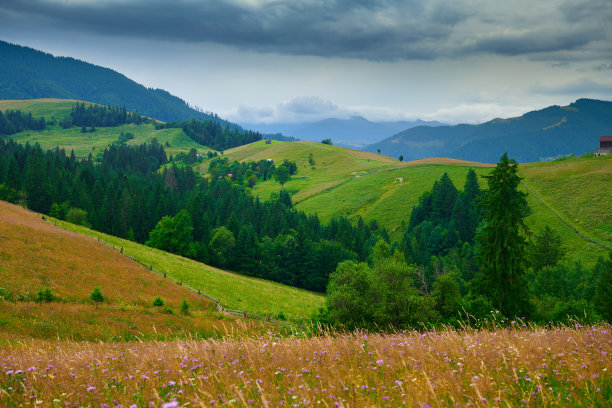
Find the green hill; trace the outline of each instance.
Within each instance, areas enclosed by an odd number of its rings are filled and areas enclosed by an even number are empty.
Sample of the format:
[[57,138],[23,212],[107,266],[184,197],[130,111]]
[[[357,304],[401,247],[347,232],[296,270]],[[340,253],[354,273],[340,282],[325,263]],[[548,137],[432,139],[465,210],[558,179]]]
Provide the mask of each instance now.
[[[113,127],[98,127],[94,133],[82,133],[80,127],[63,128],[56,123],[55,125],[48,125],[47,129],[40,131],[28,130],[8,136],[10,138],[21,143],[40,144],[43,149],[53,149],[57,146],[69,152],[73,149],[77,158],[86,158],[91,152],[93,157],[100,153],[108,146],[117,140],[121,133],[132,133],[135,137],[128,141],[128,145],[136,145],[149,142],[155,138],[164,146],[168,155],[175,155],[181,152],[185,153],[194,148],[201,152],[211,150],[197,143],[187,136],[181,128],[156,129],[152,123],[134,124],[129,124]],[[81,101],[73,100],[51,99],[36,99],[32,100],[0,100],[0,110],[5,111],[9,109],[32,113],[34,117],[44,117],[48,122],[53,119],[57,122],[70,114],[73,104]]]
[[[444,172],[448,173],[456,186],[461,190],[468,170],[472,168],[480,175],[488,174],[490,165],[449,159],[431,159],[408,162],[400,162],[389,157],[311,142],[283,143],[277,141],[267,146],[263,141],[226,151],[226,156],[233,160],[246,161],[270,158],[278,162],[286,158],[298,164],[298,174],[284,186],[291,193],[295,207],[308,213],[316,213],[324,222],[342,214],[355,221],[361,216],[367,223],[376,220],[379,226],[388,228],[392,239],[400,239],[409,220],[411,210],[423,193],[430,190]],[[612,213],[610,209],[612,190],[606,187],[612,184],[612,157],[578,158],[521,165],[520,169],[527,185],[536,191],[540,197],[568,221],[591,238],[612,246]],[[584,239],[530,193],[527,199],[532,211],[526,222],[535,231],[548,224],[561,234],[572,257],[590,264],[606,253],[605,249]],[[281,186],[270,180],[256,185],[252,192],[266,199]],[[311,152],[315,161],[315,166],[308,165],[308,157]],[[480,179],[481,186],[486,188],[486,180]]]

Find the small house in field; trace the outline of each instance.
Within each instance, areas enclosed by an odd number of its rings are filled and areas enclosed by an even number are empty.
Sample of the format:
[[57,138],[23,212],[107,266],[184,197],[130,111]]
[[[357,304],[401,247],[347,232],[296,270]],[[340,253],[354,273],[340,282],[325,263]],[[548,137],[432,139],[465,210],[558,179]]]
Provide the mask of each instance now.
[[601,136],[600,139],[600,146],[594,154],[594,156],[598,156],[611,154],[612,152],[612,136]]
[[271,144],[271,139],[266,139],[265,143],[267,144]]

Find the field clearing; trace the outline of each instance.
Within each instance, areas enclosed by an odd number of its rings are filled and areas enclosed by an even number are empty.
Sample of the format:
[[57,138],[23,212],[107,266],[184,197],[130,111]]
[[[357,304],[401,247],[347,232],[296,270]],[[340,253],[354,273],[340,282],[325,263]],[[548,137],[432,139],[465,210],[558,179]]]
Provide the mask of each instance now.
[[[446,171],[458,190],[462,190],[465,179],[470,167],[455,165],[413,165],[389,169],[371,173],[356,174],[346,182],[335,188],[313,196],[298,203],[295,208],[310,213],[316,213],[325,223],[335,217],[342,215],[354,221],[360,216],[367,222],[376,220],[378,225],[386,227],[389,231],[392,239],[401,239],[403,228],[401,223],[408,224],[412,208],[417,205],[421,195],[432,188],[435,181],[440,179]],[[474,171],[479,175],[487,174],[490,170],[482,167],[473,167]],[[486,180],[479,179],[482,188],[486,187]]]
[[554,208],[569,222],[586,235],[612,246],[612,155],[593,158],[573,158],[560,161],[532,163],[520,166],[520,174],[525,178],[528,185],[550,205]]
[[27,341],[0,346],[0,403],[4,406],[75,407],[80,406],[169,407],[259,406],[392,407],[519,407],[607,407],[612,397],[612,334],[610,326],[594,327],[562,327],[549,330],[521,328],[475,331],[406,332],[388,335],[373,335],[358,333],[310,338],[282,338],[272,335],[225,341],[189,341],[101,344],[91,343]]
[[219,300],[223,306],[230,309],[245,310],[250,313],[262,315],[277,316],[282,312],[287,318],[294,320],[311,317],[324,303],[324,295],[264,280],[250,277],[223,270],[153,248],[104,234],[65,222],[56,221],[61,227],[81,234],[100,238],[119,247],[123,248],[125,253],[141,261],[159,271],[164,272],[170,277]]
[[24,112],[31,112],[34,117],[39,117],[44,116],[47,121],[53,118],[60,120],[69,115],[73,105],[77,102],[82,102],[84,101],[66,99],[40,98],[42,99],[24,100],[0,100],[0,110],[4,111],[9,109],[16,110],[20,110]]
[[[158,276],[106,246],[76,233],[62,230],[41,219],[35,214],[13,205],[0,201],[0,335],[0,339],[40,338],[45,339],[101,340],[110,341],[144,339],[160,339],[190,336],[201,337],[219,337],[227,332],[224,325],[233,326],[233,320],[217,313],[214,304],[209,300]],[[49,303],[36,302],[37,292],[43,288],[49,288],[57,300]],[[97,306],[89,297],[95,287],[100,287],[105,300]],[[178,311],[184,298],[190,305],[191,316],[183,316]],[[159,295],[165,302],[164,307],[153,307],[152,302]]]

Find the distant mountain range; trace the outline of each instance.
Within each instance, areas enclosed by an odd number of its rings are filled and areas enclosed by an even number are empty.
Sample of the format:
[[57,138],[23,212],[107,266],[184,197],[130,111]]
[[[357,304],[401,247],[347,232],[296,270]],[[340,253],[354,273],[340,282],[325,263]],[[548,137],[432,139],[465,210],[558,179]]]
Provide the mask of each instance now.
[[163,121],[183,121],[193,119],[210,119],[235,128],[239,126],[224,120],[214,114],[201,112],[192,108],[183,100],[163,90],[146,88],[116,71],[67,57],[57,57],[34,49],[0,41],[0,99],[29,99],[44,98],[75,99],[107,105],[124,106],[130,111],[135,110],[144,115]]
[[414,121],[402,121],[372,122],[360,116],[355,116],[348,119],[326,119],[314,122],[298,123],[283,123],[263,124],[241,123],[243,127],[265,133],[272,133],[279,132],[302,140],[319,141],[329,138],[335,145],[357,149],[361,149],[370,144],[377,142],[404,130],[418,126],[439,126],[443,124],[433,121],[429,122],[420,120]]
[[568,106],[553,106],[540,110],[529,112],[519,117],[507,119],[495,119],[482,124],[429,127],[421,126],[406,130],[384,140],[367,146],[364,150],[383,154],[395,157],[403,156],[405,160],[414,160],[429,157],[444,157],[491,163],[496,163],[504,152],[519,162],[532,162],[557,158],[573,154],[578,155],[595,151],[599,144],[599,136],[612,135],[612,102],[589,99],[580,99]]

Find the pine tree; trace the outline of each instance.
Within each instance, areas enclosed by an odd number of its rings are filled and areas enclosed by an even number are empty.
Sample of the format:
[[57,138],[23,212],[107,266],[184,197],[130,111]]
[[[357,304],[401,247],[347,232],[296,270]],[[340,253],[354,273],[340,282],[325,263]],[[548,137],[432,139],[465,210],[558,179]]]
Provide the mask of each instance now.
[[525,237],[529,231],[524,221],[527,212],[526,193],[520,192],[518,188],[521,179],[518,175],[518,163],[513,159],[508,159],[506,152],[501,158],[495,169],[487,176],[488,186],[482,201],[485,225],[482,234],[477,237],[481,245],[480,252],[481,275],[478,282],[479,292],[506,316],[529,316],[528,290],[525,278],[525,250],[526,242]]

